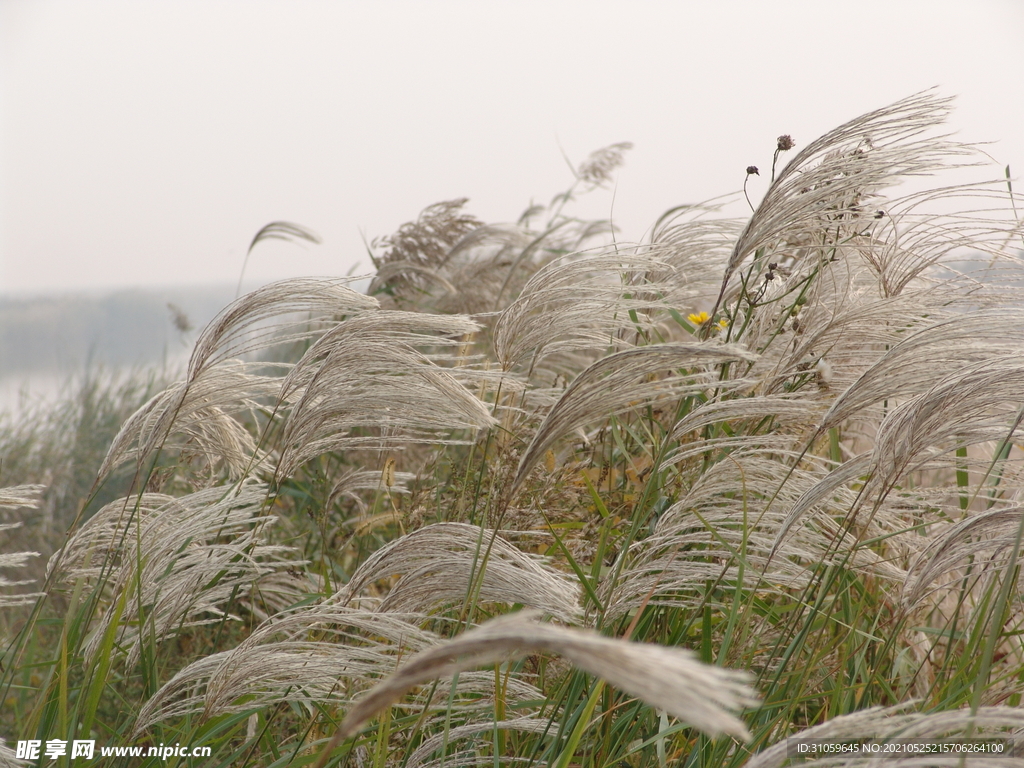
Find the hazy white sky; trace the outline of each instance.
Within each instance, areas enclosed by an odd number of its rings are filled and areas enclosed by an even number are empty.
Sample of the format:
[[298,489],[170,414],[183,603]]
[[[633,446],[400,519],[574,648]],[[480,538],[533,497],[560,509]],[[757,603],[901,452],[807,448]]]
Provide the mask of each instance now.
[[952,126],[965,141],[994,141],[989,154],[1024,178],[1024,2],[1017,0],[658,2],[567,1],[261,2],[254,0],[109,1],[0,0],[0,293],[32,293],[171,283],[234,282],[253,233],[272,220],[296,221],[320,233],[325,245],[311,248],[268,242],[254,252],[247,275],[264,280],[302,274],[344,274],[357,260],[368,266],[361,237],[387,234],[432,202],[466,195],[470,212],[487,221],[513,221],[531,200],[546,202],[573,181],[561,151],[576,164],[597,148],[620,140],[635,142],[614,190],[589,197],[580,213],[614,217],[625,240],[637,240],[665,208],[737,190],[748,164],[769,165],[776,136],[789,132],[800,145],[852,117],[932,86],[959,98]]

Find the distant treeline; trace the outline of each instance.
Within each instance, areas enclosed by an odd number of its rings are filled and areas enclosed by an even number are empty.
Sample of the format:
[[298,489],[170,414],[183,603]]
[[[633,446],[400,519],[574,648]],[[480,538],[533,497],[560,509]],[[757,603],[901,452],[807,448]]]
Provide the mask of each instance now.
[[234,298],[235,287],[219,286],[116,291],[105,295],[73,295],[24,298],[0,297],[0,377],[26,373],[73,372],[88,364],[123,367],[180,357],[189,349],[198,331]]

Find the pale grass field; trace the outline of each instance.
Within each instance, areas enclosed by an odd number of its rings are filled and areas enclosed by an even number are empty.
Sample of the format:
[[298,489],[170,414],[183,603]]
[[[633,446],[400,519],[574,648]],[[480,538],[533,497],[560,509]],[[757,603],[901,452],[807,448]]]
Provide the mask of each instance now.
[[[723,218],[723,201],[677,208],[659,218],[647,243],[617,243],[606,223],[573,219],[573,200],[612,179],[630,146],[601,149],[580,166],[568,191],[510,224],[488,225],[465,213],[464,201],[441,202],[373,247],[376,274],[365,294],[339,278],[285,280],[239,297],[200,333],[182,379],[84,391],[63,416],[5,427],[0,437],[0,536],[9,536],[0,563],[8,580],[37,575],[35,584],[7,585],[0,697],[1,764],[16,764],[14,740],[91,738],[104,745],[204,744],[213,758],[136,759],[131,765],[274,766],[712,766],[855,765],[869,759],[845,754],[798,760],[787,755],[787,738],[945,741],[1024,734],[1024,614],[1020,578],[1024,514],[1019,428],[1024,415],[1024,309],[1020,309],[1021,230],[1008,180],[982,154],[942,134],[950,102],[927,92],[864,115],[803,146],[769,136],[771,187],[749,218]],[[891,757],[892,765],[1024,766],[1023,752],[993,756]],[[973,166],[978,183],[949,186],[945,171]],[[928,179],[930,189],[899,197],[894,187],[904,178]],[[278,224],[263,235],[304,238],[304,229]],[[53,552],[44,571],[25,550]]]

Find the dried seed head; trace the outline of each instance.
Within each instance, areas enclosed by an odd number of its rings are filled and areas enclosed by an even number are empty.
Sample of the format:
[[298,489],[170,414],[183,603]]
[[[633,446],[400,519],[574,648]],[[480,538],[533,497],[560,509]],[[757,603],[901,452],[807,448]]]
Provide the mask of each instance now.
[[174,303],[168,302],[166,306],[170,314],[172,323],[179,332],[183,334],[187,333],[194,328],[186,312]]
[[777,151],[787,151],[793,148],[795,144],[790,134],[786,134],[778,137],[777,144]]
[[580,180],[595,185],[600,185],[611,180],[613,170],[622,164],[624,152],[633,148],[632,142],[620,142],[595,151],[577,168],[577,175]]
[[757,166],[751,165],[746,168],[747,175],[759,175],[759,171]]
[[381,482],[384,487],[389,488],[393,487],[396,481],[395,474],[395,461],[394,457],[388,457],[385,463],[382,471]]
[[712,736],[723,733],[742,739],[751,738],[745,726],[732,712],[757,703],[756,693],[749,685],[749,676],[744,673],[701,664],[688,651],[653,644],[632,642],[600,636],[596,632],[576,630],[537,622],[539,612],[522,611],[497,618],[415,655],[352,706],[333,740],[332,745],[354,734],[377,712],[395,702],[411,687],[489,664],[534,653],[554,653],[563,657],[575,666],[602,679]]

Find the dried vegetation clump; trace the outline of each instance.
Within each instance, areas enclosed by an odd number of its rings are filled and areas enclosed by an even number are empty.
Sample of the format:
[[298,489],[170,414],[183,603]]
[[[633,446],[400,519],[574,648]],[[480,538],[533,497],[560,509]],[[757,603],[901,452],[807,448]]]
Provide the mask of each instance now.
[[[113,476],[133,478],[125,493],[79,518],[50,561],[40,593],[7,597],[13,639],[2,659],[5,738],[73,738],[90,732],[108,743],[212,744],[215,765],[685,765],[773,767],[788,763],[787,739],[946,739],[1023,735],[1024,617],[1020,578],[1024,526],[1020,431],[1024,415],[1024,314],[1019,286],[1021,233],[1006,183],[919,187],[950,166],[975,164],[978,153],[940,133],[950,103],[927,92],[857,118],[801,148],[788,135],[778,138],[767,192],[747,221],[725,218],[723,201],[672,209],[636,245],[605,241],[609,223],[577,221],[566,213],[575,196],[608,182],[629,144],[600,149],[579,166],[572,188],[510,225],[486,225],[464,212],[465,199],[439,203],[374,246],[376,273],[366,296],[333,279],[284,281],[236,299],[199,337],[185,377],[145,402],[112,438],[93,493]],[[37,503],[39,487],[0,490],[0,513]],[[24,565],[29,552],[0,556],[0,568]],[[893,188],[910,176],[919,189],[899,197]]]

